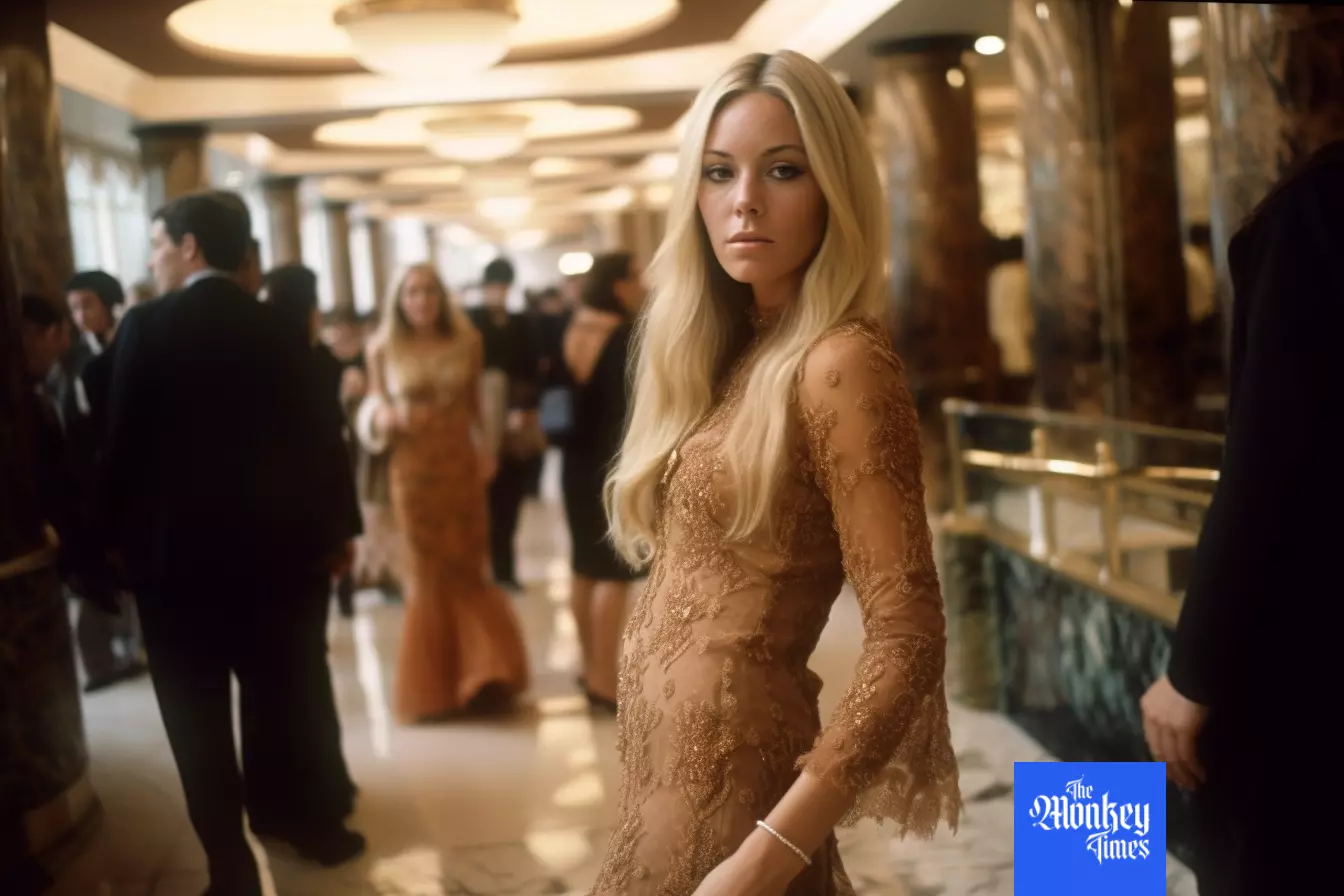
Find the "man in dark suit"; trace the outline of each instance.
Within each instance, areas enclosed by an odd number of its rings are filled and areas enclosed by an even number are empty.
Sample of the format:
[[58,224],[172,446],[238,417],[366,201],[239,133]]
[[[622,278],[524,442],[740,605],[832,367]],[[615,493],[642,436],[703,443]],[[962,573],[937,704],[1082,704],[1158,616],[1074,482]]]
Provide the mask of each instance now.
[[538,399],[538,361],[531,328],[524,316],[507,310],[507,301],[515,280],[515,268],[506,258],[492,260],[485,268],[481,286],[484,305],[468,310],[469,317],[483,338],[484,369],[502,371],[508,378],[507,417],[497,472],[489,487],[491,561],[496,583],[505,588],[521,590],[516,576],[515,540],[521,509],[533,471],[540,463],[544,444],[539,444]]
[[[229,674],[237,676],[242,700],[254,706],[253,727],[272,750],[297,749],[304,741],[293,729],[304,717],[305,692],[289,656],[302,641],[303,614],[292,607],[360,529],[352,493],[349,513],[332,514],[329,494],[338,493],[349,472],[323,459],[333,457],[317,414],[305,347],[290,340],[269,311],[234,280],[249,251],[250,223],[244,211],[207,195],[178,198],[153,216],[150,267],[163,298],[132,311],[119,325],[102,475],[103,508],[139,603],[150,670],[196,832],[209,860],[212,896],[253,896],[260,892],[259,875],[242,831],[243,789],[234,755]],[[282,833],[302,853],[324,864],[336,864],[362,852],[364,840],[336,818],[314,811],[322,795],[304,791],[304,756],[274,758],[293,770],[291,814]]]
[[1344,328],[1344,272],[1337,259],[1344,242],[1344,141],[1327,145],[1275,189],[1233,239],[1229,251],[1234,294],[1229,414],[1224,458],[1217,490],[1204,522],[1166,673],[1142,698],[1145,733],[1151,751],[1179,787],[1192,790],[1200,896],[1236,896],[1315,891],[1335,872],[1334,828],[1310,817],[1339,794],[1332,773],[1309,752],[1318,742],[1311,724],[1330,712],[1319,687],[1338,680],[1340,570],[1334,565],[1344,534],[1338,511],[1344,504],[1344,480],[1338,469],[1339,344]]

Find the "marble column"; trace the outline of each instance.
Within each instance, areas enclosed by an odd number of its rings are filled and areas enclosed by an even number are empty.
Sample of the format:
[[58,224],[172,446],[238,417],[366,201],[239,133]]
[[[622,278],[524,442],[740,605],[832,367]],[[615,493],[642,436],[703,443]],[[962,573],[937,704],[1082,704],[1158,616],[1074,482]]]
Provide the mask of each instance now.
[[1020,122],[1027,167],[1026,257],[1036,328],[1037,400],[1049,408],[1181,425],[1194,409],[1174,135],[1174,93],[1167,6],[1069,0],[1013,0],[1011,57],[1020,99]]
[[370,217],[364,220],[364,230],[368,245],[371,276],[374,292],[374,314],[378,316],[389,293],[393,289],[387,263],[387,239],[385,227],[381,219]]
[[1344,10],[1296,5],[1203,4],[1204,49],[1208,78],[1208,106],[1211,122],[1211,234],[1219,303],[1226,328],[1230,329],[1233,297],[1227,263],[1227,248],[1234,233],[1277,181],[1319,146],[1344,136],[1344,93],[1339,84],[1340,59],[1344,56]]
[[22,361],[20,293],[31,290],[58,299],[72,267],[55,85],[52,77],[45,2],[21,0],[6,7],[4,28],[0,30],[0,316],[0,466],[0,711],[0,875],[0,890],[23,892],[43,879],[42,862],[58,844],[74,842],[97,823],[100,808],[87,776],[88,757],[66,603],[56,576],[54,553],[49,549],[36,493],[29,398],[31,388]]
[[147,203],[151,213],[173,199],[209,187],[206,145],[207,128],[195,125],[169,125],[139,127],[134,132],[139,142],[141,162],[147,176]]
[[292,263],[302,263],[301,210],[299,194],[300,177],[276,177],[263,180],[262,191],[268,222],[271,254],[270,267]]
[[440,253],[439,248],[439,225],[428,221],[425,225],[426,255],[426,261],[437,270],[439,270]]
[[657,249],[662,236],[658,213],[654,210],[637,204],[621,212],[617,219],[619,231],[618,250],[633,253],[638,263],[647,264]]
[[1136,3],[1127,9],[1115,4],[1114,130],[1121,239],[1121,282],[1124,305],[1125,347],[1123,363],[1128,376],[1129,417],[1146,422],[1174,426],[1191,426],[1194,414],[1195,375],[1191,324],[1188,307],[1176,132],[1176,104],[1169,15],[1164,3]]
[[328,201],[324,205],[327,226],[330,278],[334,311],[348,313],[354,312],[353,276],[350,247],[349,203]]
[[965,62],[974,40],[966,35],[903,39],[876,46],[873,97],[874,123],[880,133],[874,140],[882,150],[890,208],[891,322],[896,349],[903,358],[924,426],[924,445],[931,506],[945,508],[948,499],[945,427],[939,406],[947,396],[991,400],[998,365],[997,350],[989,332],[987,308],[988,247],[982,227],[973,74]]

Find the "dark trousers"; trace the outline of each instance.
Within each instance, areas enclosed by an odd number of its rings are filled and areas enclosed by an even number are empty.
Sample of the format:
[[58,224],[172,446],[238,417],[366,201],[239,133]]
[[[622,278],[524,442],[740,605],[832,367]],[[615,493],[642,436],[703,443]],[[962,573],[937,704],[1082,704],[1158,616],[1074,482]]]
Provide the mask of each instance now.
[[527,493],[529,472],[533,462],[529,460],[523,461],[501,456],[497,473],[489,489],[491,562],[496,583],[516,583],[515,552],[515,539],[522,503]]
[[288,675],[296,693],[291,705],[299,715],[282,727],[271,723],[268,692],[240,695],[240,712],[245,801],[253,828],[324,828],[339,822],[353,810],[354,788],[343,754],[339,716],[331,678],[327,635],[331,582],[326,572],[319,570],[298,580],[291,595],[293,618],[287,623],[292,631]]
[[236,758],[232,720],[231,675],[238,680],[243,721],[243,755],[259,779],[247,788],[257,798],[268,782],[274,785],[284,769],[288,778],[283,793],[271,802],[284,804],[292,817],[315,822],[324,808],[318,794],[327,783],[310,752],[318,734],[306,730],[314,719],[313,648],[311,590],[318,573],[313,569],[250,576],[245,580],[158,584],[138,592],[142,629],[152,678],[166,731],[185,793],[190,819],[207,855],[212,881],[227,886],[234,881],[245,882],[257,873],[243,834],[244,786]]
[[[1266,718],[1222,725],[1212,717],[1199,751],[1209,780],[1194,791],[1193,806],[1194,833],[1192,870],[1196,874],[1200,896],[1262,896],[1313,891],[1319,888],[1307,879],[1328,880],[1335,862],[1330,844],[1332,825],[1314,824],[1304,819],[1332,800],[1314,786],[1317,766],[1297,753],[1302,743],[1297,737],[1287,737],[1276,723]],[[1271,743],[1274,737],[1282,738],[1282,744]]]

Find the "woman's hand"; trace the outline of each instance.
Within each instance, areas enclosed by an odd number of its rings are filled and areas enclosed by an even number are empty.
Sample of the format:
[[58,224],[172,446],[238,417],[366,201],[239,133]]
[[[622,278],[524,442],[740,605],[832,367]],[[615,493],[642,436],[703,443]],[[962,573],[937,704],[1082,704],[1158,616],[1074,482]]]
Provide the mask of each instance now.
[[394,408],[386,403],[381,403],[374,412],[373,425],[380,438],[395,433],[399,427],[399,418]]
[[692,896],[784,896],[791,882],[805,867],[800,859],[765,831],[757,828],[730,857],[718,865],[702,882]]

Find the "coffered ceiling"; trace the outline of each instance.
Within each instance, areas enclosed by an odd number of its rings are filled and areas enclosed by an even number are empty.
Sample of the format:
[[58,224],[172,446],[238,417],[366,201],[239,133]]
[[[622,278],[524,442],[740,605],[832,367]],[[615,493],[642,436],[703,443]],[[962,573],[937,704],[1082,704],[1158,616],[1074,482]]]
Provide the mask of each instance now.
[[[201,123],[209,128],[213,146],[266,173],[314,176],[326,190],[386,211],[416,210],[445,219],[471,219],[483,200],[516,201],[524,191],[534,199],[529,215],[578,215],[664,194],[679,124],[699,88],[743,53],[791,48],[823,61],[842,79],[865,87],[870,78],[870,47],[880,40],[943,33],[1007,36],[1009,0],[516,0],[525,27],[501,63],[470,75],[401,78],[370,72],[356,63],[331,19],[338,0],[49,0],[53,65],[61,85],[125,111],[143,124]],[[435,157],[430,138],[416,139],[417,122],[489,118],[545,108],[551,117],[544,127],[531,120],[528,139],[499,161],[460,163]],[[977,101],[987,122],[1011,125],[1017,100],[1005,54],[976,60]],[[590,25],[602,33],[574,42],[573,33]]]
[[[47,0],[51,19],[68,31],[105,50],[146,73],[157,77],[254,77],[359,73],[365,70],[351,59],[310,61],[299,55],[258,63],[239,60],[226,53],[193,51],[170,34],[169,19],[175,12],[196,4],[191,0]],[[682,0],[673,6],[671,18],[650,31],[588,49],[514,50],[503,65],[626,55],[730,41],[764,0]],[[217,5],[227,25],[232,20],[252,38],[250,44],[264,43],[265,33],[281,31],[287,18],[311,8],[313,21],[326,25],[341,0],[208,0]],[[534,6],[572,9],[571,15],[584,15],[584,3],[567,0],[530,0]],[[200,26],[207,29],[215,23],[206,18]],[[522,0],[524,15],[529,0]]]

